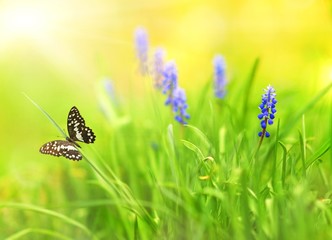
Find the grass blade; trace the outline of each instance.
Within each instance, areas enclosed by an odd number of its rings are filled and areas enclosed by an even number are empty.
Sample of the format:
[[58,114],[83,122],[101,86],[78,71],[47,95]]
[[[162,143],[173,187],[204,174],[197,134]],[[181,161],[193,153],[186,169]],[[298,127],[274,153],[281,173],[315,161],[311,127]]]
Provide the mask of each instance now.
[[299,135],[300,151],[301,155],[302,169],[302,175],[305,179],[306,175],[306,171],[305,154],[305,144],[303,136],[299,130]]
[[43,214],[48,215],[51,217],[57,218],[70,225],[79,229],[80,229],[88,235],[92,239],[97,239],[87,227],[75,220],[67,216],[54,211],[43,208],[28,204],[16,203],[12,203],[8,202],[10,203],[0,203],[0,208],[13,208],[23,210],[32,211]]
[[331,146],[331,144],[329,140],[328,140],[323,144],[322,144],[320,148],[311,156],[309,158],[307,161],[306,168],[308,168],[315,162],[324,155],[324,154],[330,150]]
[[259,58],[256,58],[254,63],[250,74],[246,84],[246,87],[244,87],[245,91],[244,93],[243,104],[242,112],[243,114],[242,119],[246,119],[247,112],[249,108],[248,108],[250,96],[251,90],[253,86],[253,81],[254,83],[255,78],[258,68],[260,60]]
[[66,240],[71,240],[72,238],[66,236],[58,232],[52,231],[47,229],[35,228],[26,228],[10,236],[6,237],[6,240],[12,240],[21,239],[25,236],[31,233],[39,233],[39,234],[52,237],[52,239],[56,239],[54,238]]
[[301,117],[309,110],[313,108],[316,103],[324,96],[328,93],[332,86],[332,83],[319,92],[311,101],[310,100],[307,104],[303,104],[303,105],[302,109],[298,111],[292,119],[289,119],[288,123],[285,125],[281,133],[280,134],[280,138],[281,138],[285,135],[290,132],[290,131]]
[[286,163],[287,151],[286,146],[281,142],[279,142],[280,146],[281,146],[283,151],[282,160],[282,170],[281,179],[282,185],[284,188],[285,184],[286,173],[287,161]]
[[34,101],[27,95],[24,93],[23,93],[27,99],[40,110],[51,122],[58,130],[62,135],[65,139],[67,137],[66,133],[63,130],[49,114],[39,105]]

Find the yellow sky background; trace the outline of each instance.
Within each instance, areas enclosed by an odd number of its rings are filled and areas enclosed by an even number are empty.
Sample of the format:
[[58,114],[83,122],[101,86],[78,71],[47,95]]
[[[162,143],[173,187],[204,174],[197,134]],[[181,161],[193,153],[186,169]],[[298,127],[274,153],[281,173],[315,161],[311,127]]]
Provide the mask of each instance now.
[[[174,59],[178,65],[180,82],[183,87],[192,88],[205,84],[211,78],[213,56],[218,53],[224,55],[227,63],[227,72],[229,80],[239,81],[245,79],[255,58],[260,56],[261,62],[258,76],[264,88],[267,83],[284,86],[284,82],[291,86],[310,82],[310,86],[324,84],[332,80],[331,35],[331,3],[327,1],[300,0],[292,1],[195,1],[176,0],[146,1],[119,0],[79,1],[19,1],[1,1],[0,8],[1,21],[0,30],[0,63],[7,72],[2,75],[2,81],[20,84],[20,91],[37,91],[45,93],[43,82],[52,81],[44,78],[50,74],[45,69],[51,69],[74,84],[83,83],[89,88],[100,78],[108,75],[123,92],[133,80],[137,71],[133,40],[133,31],[138,26],[144,26],[149,34],[151,48],[162,45],[166,50],[168,59]],[[54,81],[61,83],[61,78],[56,77]],[[16,69],[8,73],[11,68]]]

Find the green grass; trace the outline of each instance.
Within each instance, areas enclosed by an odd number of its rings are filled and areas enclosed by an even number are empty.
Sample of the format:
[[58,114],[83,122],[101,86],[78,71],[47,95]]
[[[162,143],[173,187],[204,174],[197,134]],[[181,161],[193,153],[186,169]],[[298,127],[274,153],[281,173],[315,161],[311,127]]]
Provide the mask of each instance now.
[[[8,193],[6,199],[14,199],[18,201],[0,201],[0,239],[236,239],[332,239],[331,191],[332,187],[332,155],[331,151],[332,131],[331,84],[310,97],[295,95],[291,100],[286,89],[276,90],[278,102],[275,124],[269,127],[271,138],[265,138],[259,148],[259,121],[257,117],[262,87],[254,82],[259,60],[255,60],[247,79],[236,79],[230,83],[227,97],[222,101],[217,101],[213,98],[210,83],[192,93],[188,92],[190,120],[188,126],[182,126],[173,120],[170,109],[163,105],[164,95],[146,87],[146,97],[138,99],[135,95],[118,105],[113,104],[101,88],[99,93],[104,113],[103,117],[94,120],[87,113],[86,122],[99,122],[93,128],[97,136],[95,146],[83,146],[84,161],[72,162],[63,158],[57,159],[57,164],[45,169],[51,176],[48,180],[30,188],[24,194],[18,189]],[[40,109],[61,133],[61,128],[52,119],[52,109]],[[151,79],[147,78],[144,84],[149,87]]]

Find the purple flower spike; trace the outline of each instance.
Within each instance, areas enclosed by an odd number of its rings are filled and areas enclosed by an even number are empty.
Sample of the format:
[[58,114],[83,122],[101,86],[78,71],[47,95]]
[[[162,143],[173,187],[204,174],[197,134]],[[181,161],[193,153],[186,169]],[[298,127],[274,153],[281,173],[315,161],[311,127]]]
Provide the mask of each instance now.
[[262,103],[258,106],[262,113],[258,114],[258,117],[261,121],[261,125],[262,131],[259,132],[258,136],[261,137],[269,137],[270,133],[266,131],[267,125],[267,124],[272,125],[273,123],[273,119],[275,118],[276,108],[275,106],[277,102],[276,97],[275,89],[270,85],[264,90],[265,92],[262,96]]
[[135,44],[137,57],[139,61],[139,66],[141,74],[144,76],[148,74],[148,51],[149,47],[148,36],[146,30],[142,27],[137,27],[134,34],[135,40]]
[[191,118],[190,117],[186,110],[187,110],[188,106],[187,104],[186,95],[184,89],[183,89],[179,87],[175,89],[173,93],[173,110],[176,114],[175,116],[175,120],[182,124],[187,124],[186,118],[187,119]]
[[172,105],[173,99],[173,93],[176,88],[177,88],[178,76],[176,65],[174,61],[168,61],[164,66],[163,75],[162,88],[162,92],[167,95],[167,98],[165,102],[166,105]]
[[226,65],[224,59],[221,55],[216,55],[213,60],[214,70],[214,93],[216,98],[222,99],[224,98],[226,93],[225,88],[226,84],[226,78],[225,73]]
[[104,87],[105,90],[107,95],[111,101],[115,103],[116,101],[116,96],[115,92],[114,85],[111,79],[107,78],[106,77],[103,81]]
[[162,89],[163,73],[165,52],[164,49],[160,48],[157,48],[154,54],[153,69],[153,73],[154,85],[156,89]]
[[185,91],[182,88],[178,87],[178,75],[176,65],[174,61],[169,61],[164,65],[163,74],[162,88],[162,92],[167,95],[167,98],[165,102],[165,105],[170,105],[172,109],[175,114],[175,120],[182,124],[187,124],[186,120],[190,118],[190,117],[186,110],[187,110],[188,106],[187,104]]

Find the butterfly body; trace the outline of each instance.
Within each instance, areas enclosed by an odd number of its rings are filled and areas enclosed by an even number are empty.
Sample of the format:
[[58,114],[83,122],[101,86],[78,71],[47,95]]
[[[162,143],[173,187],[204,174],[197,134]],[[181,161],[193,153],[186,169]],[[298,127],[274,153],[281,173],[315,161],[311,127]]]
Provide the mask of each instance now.
[[40,148],[40,152],[44,154],[48,154],[59,157],[59,156],[63,156],[71,160],[76,160],[78,161],[82,159],[82,154],[78,151],[77,147],[81,148],[76,141],[83,142],[89,144],[95,141],[96,137],[91,129],[85,125],[85,121],[81,115],[76,107],[74,105],[69,112],[67,120],[67,128],[69,136],[66,137],[66,140],[57,140],[49,142],[45,144]]
[[82,147],[72,139],[70,137],[66,137],[66,140],[71,143],[72,143],[76,146],[80,148]]

